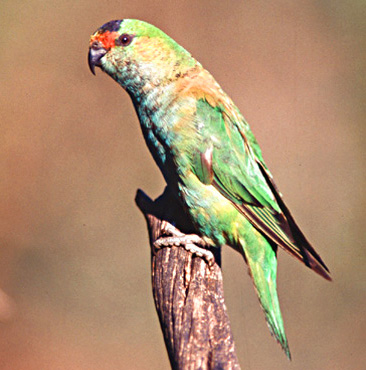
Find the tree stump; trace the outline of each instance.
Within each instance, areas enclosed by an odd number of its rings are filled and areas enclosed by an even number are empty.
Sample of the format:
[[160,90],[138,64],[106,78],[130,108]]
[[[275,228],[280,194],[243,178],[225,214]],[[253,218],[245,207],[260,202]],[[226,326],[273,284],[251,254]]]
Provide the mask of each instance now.
[[164,223],[170,223],[187,235],[194,233],[194,229],[180,204],[167,188],[160,197],[153,201],[139,189],[135,200],[146,219],[149,233],[151,252],[152,284],[154,299],[172,369],[241,369],[235,351],[235,347],[223,295],[223,282],[221,270],[221,251],[218,247],[211,251],[215,254],[215,263],[211,266],[202,258],[195,255],[181,247],[171,246],[156,250],[153,245],[154,241],[162,235],[164,228]]

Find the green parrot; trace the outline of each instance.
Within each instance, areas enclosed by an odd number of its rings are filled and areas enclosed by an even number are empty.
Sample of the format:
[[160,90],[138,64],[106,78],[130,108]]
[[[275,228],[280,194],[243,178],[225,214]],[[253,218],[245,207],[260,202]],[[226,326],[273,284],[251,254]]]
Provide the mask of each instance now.
[[95,74],[95,67],[101,68],[128,92],[136,110],[145,140],[169,187],[183,206],[200,236],[207,245],[214,247],[229,245],[244,256],[270,330],[282,347],[290,360],[290,353],[280,310],[276,286],[277,262],[276,253],[279,246],[326,279],[331,280],[328,268],[304,236],[284,202],[263,159],[261,150],[248,124],[238,109],[209,72],[182,47],[159,29],[145,22],[131,19],[109,21],[101,27],[91,36],[88,60],[91,71]]

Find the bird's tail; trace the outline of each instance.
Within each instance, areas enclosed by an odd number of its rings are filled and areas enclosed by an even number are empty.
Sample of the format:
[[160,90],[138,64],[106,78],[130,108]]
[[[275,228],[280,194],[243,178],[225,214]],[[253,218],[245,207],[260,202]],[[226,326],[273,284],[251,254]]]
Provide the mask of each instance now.
[[256,246],[253,248],[247,244],[241,243],[244,251],[244,256],[249,268],[249,272],[251,276],[261,305],[265,314],[266,320],[271,333],[280,344],[289,360],[291,360],[291,356],[286,336],[278,298],[276,284],[277,264],[276,251],[266,239],[263,237],[256,241]]

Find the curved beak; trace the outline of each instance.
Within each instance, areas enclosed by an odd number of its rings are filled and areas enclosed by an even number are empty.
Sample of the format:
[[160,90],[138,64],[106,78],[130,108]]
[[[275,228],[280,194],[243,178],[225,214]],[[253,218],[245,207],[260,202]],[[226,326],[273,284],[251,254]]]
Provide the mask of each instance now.
[[88,61],[89,67],[92,73],[95,75],[95,68],[96,66],[100,67],[101,65],[100,59],[107,53],[107,50],[102,47],[100,43],[93,43],[89,49],[88,57]]

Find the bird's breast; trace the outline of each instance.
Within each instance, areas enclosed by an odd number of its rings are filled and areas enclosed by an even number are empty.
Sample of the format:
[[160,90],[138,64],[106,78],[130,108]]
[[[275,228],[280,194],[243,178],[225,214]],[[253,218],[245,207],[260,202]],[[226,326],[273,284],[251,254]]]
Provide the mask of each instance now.
[[195,140],[197,137],[197,123],[195,120],[196,101],[193,99],[182,99],[173,93],[174,91],[171,86],[166,86],[163,90],[157,89],[146,96],[136,107],[137,112],[145,139],[153,156],[157,160],[159,167],[164,166],[169,156],[173,162],[182,162],[182,159],[193,150]]

